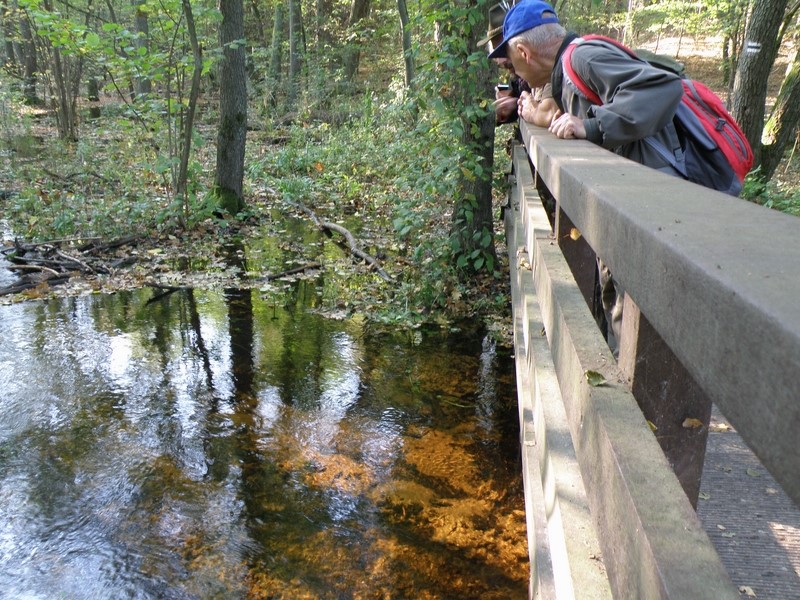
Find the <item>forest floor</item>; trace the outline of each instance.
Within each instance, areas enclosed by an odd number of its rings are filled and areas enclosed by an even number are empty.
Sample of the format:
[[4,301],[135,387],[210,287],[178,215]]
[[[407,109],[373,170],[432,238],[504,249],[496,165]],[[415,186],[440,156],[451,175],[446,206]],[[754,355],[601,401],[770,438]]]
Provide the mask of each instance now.
[[[667,37],[641,45],[649,50],[674,57],[684,63],[688,76],[706,84],[724,100],[728,100],[729,95],[722,68],[722,39],[713,37],[696,40],[692,38]],[[795,147],[779,167],[773,177],[773,181],[781,188],[800,189],[800,147],[800,132]],[[788,65],[789,49],[784,46],[770,72],[766,102],[767,114],[774,104]]]
[[[209,219],[190,233],[167,235],[155,234],[135,237],[118,246],[103,248],[110,240],[95,240],[85,253],[79,253],[73,245],[68,248],[56,244],[36,249],[54,254],[60,252],[70,268],[71,276],[57,286],[48,284],[48,278],[31,271],[16,271],[32,284],[17,293],[0,295],[0,302],[7,303],[45,297],[116,291],[145,286],[219,286],[242,285],[241,273],[219,266],[224,263],[222,241],[226,236],[244,239],[255,234],[264,235],[265,221],[272,221],[270,209],[302,215],[283,204],[281,197],[262,185],[258,185],[246,200],[250,206],[258,208],[266,218],[252,218],[246,222],[221,225]],[[642,45],[650,50],[674,56],[686,64],[688,75],[707,84],[725,98],[726,92],[720,65],[721,45],[717,39],[698,43],[689,39],[663,38],[658,41]],[[497,298],[508,292],[505,278],[475,277],[468,292],[450,292],[445,312],[470,316],[469,304],[482,297]],[[382,289],[383,300],[369,299],[370,294],[377,294],[379,282],[366,264],[355,264],[345,252],[338,266],[328,265],[331,270],[358,270],[358,282],[366,285],[361,298],[349,299],[348,307],[369,313],[371,307],[385,301],[386,291]],[[358,216],[365,226],[363,242],[385,257],[388,248],[398,245],[391,227],[382,230],[371,222],[388,222],[386,215],[371,215],[367,212]],[[80,173],[80,161],[60,175],[60,180],[43,168],[41,178],[73,192],[81,185],[101,187],[102,182],[90,173]],[[10,164],[16,159],[4,151],[0,168],[0,207],[11,201],[11,194],[18,190],[21,179]],[[38,155],[29,157],[28,169],[33,172],[39,163],[45,165],[50,141],[57,138],[52,118],[37,118],[35,136],[44,140]],[[800,189],[800,158],[793,156],[779,167],[774,179],[791,189]],[[782,56],[771,72],[768,105],[773,102],[786,67],[786,57]],[[257,146],[262,154],[276,147],[268,137],[274,133],[264,131],[248,132],[248,145]],[[198,256],[208,257],[207,268],[189,272],[174,268]],[[199,155],[206,171],[213,171],[212,144],[206,144]],[[385,259],[395,261],[388,270],[396,272],[416,267],[400,255]],[[122,189],[104,189],[100,194],[119,198],[128,190]],[[0,277],[0,288],[10,286],[13,278]],[[3,231],[5,252],[10,244],[10,231]],[[274,222],[275,236],[280,237],[284,225]],[[450,220],[444,219],[430,227],[447,227]],[[48,202],[52,197],[43,192],[41,202]],[[253,286],[260,287],[264,283],[256,277]],[[496,315],[496,321],[501,321],[508,315]],[[497,250],[502,256],[503,248],[500,242]],[[336,214],[334,205],[329,218]],[[374,185],[372,181],[358,185]]]

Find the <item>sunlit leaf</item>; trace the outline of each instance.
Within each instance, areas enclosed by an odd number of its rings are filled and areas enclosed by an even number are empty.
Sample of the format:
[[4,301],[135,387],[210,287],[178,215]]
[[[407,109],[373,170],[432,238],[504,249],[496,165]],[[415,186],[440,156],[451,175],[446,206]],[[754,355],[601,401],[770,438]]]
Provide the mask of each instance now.
[[588,384],[593,387],[603,386],[606,382],[605,377],[601,373],[591,370],[587,370],[585,374]]
[[581,233],[578,229],[573,227],[570,231],[569,236],[573,241],[577,241],[581,237]]
[[742,585],[744,586],[739,586],[738,591],[742,594],[746,595],[748,597],[757,597],[757,596],[755,592],[752,587]]
[[651,431],[656,432],[658,428],[657,427],[652,421],[648,420],[647,419],[647,423],[651,430]]
[[699,419],[693,418],[687,418],[682,422],[682,427],[688,429],[698,429],[703,427],[703,423]]

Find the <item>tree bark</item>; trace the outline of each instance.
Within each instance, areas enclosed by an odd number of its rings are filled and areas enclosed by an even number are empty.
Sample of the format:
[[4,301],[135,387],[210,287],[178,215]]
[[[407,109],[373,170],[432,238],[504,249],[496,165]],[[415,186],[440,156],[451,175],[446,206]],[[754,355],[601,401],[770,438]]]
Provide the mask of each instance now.
[[793,57],[789,65],[778,95],[775,106],[766,124],[763,140],[760,177],[765,181],[769,181],[780,163],[789,145],[795,141],[800,120],[800,53],[795,49]]
[[13,14],[8,5],[8,0],[0,0],[0,12],[2,12],[4,45],[5,50],[4,65],[7,70],[12,73],[17,73],[19,69],[19,65],[16,58],[13,41],[16,36]]
[[402,44],[405,69],[405,85],[407,89],[412,89],[414,76],[414,64],[412,52],[412,39],[408,12],[406,0],[397,0],[399,14],[401,26]]
[[220,67],[220,120],[217,141],[217,157],[215,190],[219,197],[222,208],[233,214],[237,214],[244,209],[243,188],[244,162],[247,121],[247,100],[244,35],[244,9],[242,0],[221,0],[220,7],[223,17],[220,27],[220,42],[223,49],[223,58]]
[[[276,89],[281,80],[282,64],[282,48],[284,24],[284,6],[283,2],[276,2],[274,12],[273,30],[272,34],[268,75],[270,82]],[[273,91],[272,99],[275,95]]]
[[[149,25],[147,11],[141,10],[146,0],[135,0],[135,11],[134,24],[135,30],[139,35],[136,42],[137,48],[143,48],[149,51]],[[152,85],[150,79],[145,76],[140,76],[136,78],[135,85],[136,96],[143,96],[152,93]]]
[[289,65],[288,100],[290,105],[293,105],[297,99],[301,67],[301,40],[302,16],[300,0],[289,0],[289,52],[290,50]]
[[[466,266],[469,271],[477,271],[486,268],[491,272],[496,264],[496,253],[494,245],[493,207],[492,200],[492,179],[494,148],[495,114],[493,110],[475,109],[481,98],[492,98],[493,82],[492,77],[493,73],[489,60],[472,62],[467,71],[470,80],[459,85],[460,104],[473,110],[460,110],[462,135],[459,185],[453,215],[451,237],[457,240],[458,254],[462,263],[467,258]],[[478,50],[478,40],[486,33],[488,21],[488,2],[479,1],[476,10],[481,16],[476,23],[462,25],[466,30],[460,33],[467,40],[466,53],[472,53]]]
[[187,194],[188,164],[191,151],[194,116],[199,95],[200,82],[202,71],[202,57],[195,26],[190,0],[182,0],[182,8],[187,24],[187,31],[192,49],[194,66],[189,101],[186,111],[186,115],[183,120],[182,141],[180,156],[179,169],[175,180],[176,195],[184,198],[184,207],[188,206],[185,201]]
[[23,73],[23,95],[27,104],[32,105],[38,105],[40,102],[36,89],[38,78],[38,57],[36,45],[34,41],[32,28],[27,17],[23,17],[20,21],[20,35],[23,42],[19,45],[22,51]]
[[765,106],[769,73],[774,63],[778,50],[777,35],[789,0],[760,0],[754,3],[752,16],[748,24],[736,74],[732,103],[732,114],[742,128],[754,152],[756,165],[761,163],[761,136],[764,125]]
[[344,77],[346,81],[350,82],[354,79],[359,67],[360,59],[360,47],[361,43],[357,34],[361,21],[369,15],[370,5],[369,0],[352,0],[351,8],[348,20],[348,30],[353,41],[347,43],[344,53]]

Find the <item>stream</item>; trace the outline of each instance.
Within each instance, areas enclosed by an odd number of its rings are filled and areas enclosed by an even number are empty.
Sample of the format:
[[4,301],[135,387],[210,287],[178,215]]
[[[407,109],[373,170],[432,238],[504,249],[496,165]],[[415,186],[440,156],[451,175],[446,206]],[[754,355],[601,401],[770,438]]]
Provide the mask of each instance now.
[[0,305],[0,588],[3,599],[224,598],[348,599],[526,598],[528,566],[512,355],[472,326],[394,331],[357,317],[330,319],[314,312],[315,283],[298,279],[278,298],[249,290],[183,290],[165,294],[153,289]]

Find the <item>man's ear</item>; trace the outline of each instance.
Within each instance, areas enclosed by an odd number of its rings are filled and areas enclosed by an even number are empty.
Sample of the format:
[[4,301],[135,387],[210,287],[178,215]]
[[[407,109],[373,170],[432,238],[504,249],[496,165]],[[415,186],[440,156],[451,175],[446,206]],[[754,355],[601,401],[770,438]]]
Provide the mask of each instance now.
[[515,50],[521,57],[527,64],[532,56],[532,51],[528,46],[521,42],[517,42],[514,47]]

